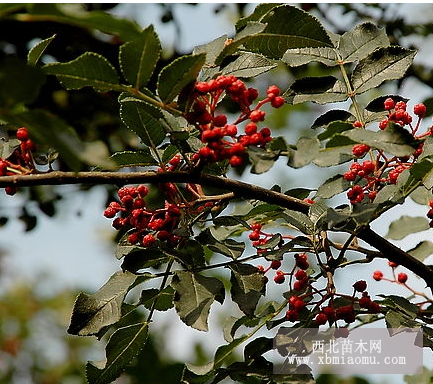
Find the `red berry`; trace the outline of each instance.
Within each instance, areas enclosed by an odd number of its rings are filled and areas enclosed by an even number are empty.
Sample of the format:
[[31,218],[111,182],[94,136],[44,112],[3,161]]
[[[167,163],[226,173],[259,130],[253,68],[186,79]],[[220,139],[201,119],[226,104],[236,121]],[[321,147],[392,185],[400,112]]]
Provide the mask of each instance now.
[[271,263],[271,268],[275,270],[279,269],[281,266],[281,261],[277,260],[273,260]]
[[256,100],[259,95],[258,91],[254,88],[248,88],[247,93],[247,98],[249,102],[250,103],[251,103],[255,100]]
[[388,264],[390,267],[394,268],[398,267],[398,264],[392,261],[389,261]]
[[366,175],[368,175],[374,172],[375,168],[375,163],[374,163],[371,161],[367,160],[362,163],[362,168],[364,171]]
[[249,122],[245,127],[245,134],[250,136],[256,133],[257,131],[257,125],[253,122]]
[[276,275],[274,277],[274,282],[278,284],[283,284],[285,280],[285,276],[283,272],[279,271],[277,271]]
[[258,133],[256,133],[250,136],[250,145],[256,145],[260,144],[262,140],[262,136]]
[[356,128],[361,128],[363,127],[363,123],[360,121],[355,121],[352,125]]
[[147,195],[149,191],[148,187],[147,187],[143,185],[139,185],[137,188],[137,191],[140,196],[143,197],[147,196]]
[[256,122],[263,121],[265,116],[265,111],[255,110],[250,113],[250,119],[252,122]]
[[322,312],[326,315],[329,321],[332,322],[336,320],[336,315],[334,307],[330,306],[327,306],[322,308]]
[[308,280],[308,276],[306,272],[305,271],[301,269],[302,270],[298,270],[295,274],[296,281],[297,280],[301,280],[299,281]]
[[218,115],[214,117],[213,122],[216,127],[222,127],[227,124],[227,116],[225,115]]
[[349,329],[347,327],[343,327],[341,328],[337,328],[334,333],[335,338],[347,338],[349,335]]
[[362,308],[369,308],[371,304],[372,301],[371,301],[370,297],[366,296],[359,299],[359,306]]
[[368,145],[364,144],[358,144],[353,146],[352,151],[353,155],[357,157],[361,157],[362,156],[370,150],[370,148]]
[[28,138],[28,130],[24,127],[22,127],[17,130],[16,135],[17,139],[21,141],[26,141]]
[[309,267],[308,259],[307,254],[303,253],[304,254],[296,254],[294,255],[296,262],[297,267],[304,270],[307,270]]
[[348,172],[345,172],[343,176],[345,180],[350,181],[354,181],[356,179],[356,175],[355,173],[351,171],[346,171]]
[[406,282],[408,278],[407,274],[405,273],[399,273],[397,277],[398,282],[402,283],[402,284],[406,283]]
[[293,322],[297,321],[299,314],[296,310],[292,309],[289,309],[286,313],[286,317],[289,321]]
[[379,313],[381,309],[379,304],[375,302],[371,301],[370,300],[370,304],[368,308],[369,312],[373,314]]
[[394,100],[391,98],[387,98],[384,102],[384,106],[385,110],[390,110],[394,108],[395,104]]
[[303,280],[298,280],[294,282],[293,287],[294,290],[300,291],[304,289],[306,285],[306,282]]
[[[268,87],[267,91],[267,95],[269,98],[273,98],[279,96],[280,94],[280,90],[277,85],[272,85]],[[274,96],[269,96],[272,95]]]
[[328,319],[325,313],[320,313],[316,316],[315,320],[316,324],[320,326],[321,325],[325,325],[328,320]]
[[154,244],[156,240],[154,236],[152,234],[148,234],[143,237],[142,242],[143,247],[148,247]]
[[136,233],[131,233],[128,237],[128,241],[130,244],[134,244],[138,243],[139,239],[139,237],[138,233],[134,232]]
[[107,207],[109,208],[106,208],[104,212],[104,216],[107,218],[112,218],[116,215],[117,211],[113,208],[111,207]]
[[262,228],[262,224],[258,223],[253,223],[252,225],[251,223],[251,228],[255,231],[260,231]]
[[18,190],[18,188],[14,186],[8,186],[10,187],[5,187],[5,192],[6,194],[11,196],[16,194]]
[[195,84],[195,89],[200,93],[204,94],[208,92],[209,92],[209,85],[205,82],[200,82]]
[[228,125],[226,129],[226,133],[227,135],[232,137],[236,136],[237,132],[237,128],[236,125]]
[[270,129],[266,127],[262,129],[261,129],[260,133],[263,138],[265,138],[270,137],[271,133]]
[[423,103],[419,103],[414,106],[414,114],[420,117],[424,117],[426,113],[426,107]]
[[385,119],[379,122],[379,128],[382,130],[386,129],[388,125],[389,120],[387,119]]
[[0,176],[2,176],[6,175],[7,171],[7,163],[4,161],[0,159]]
[[279,96],[278,96],[271,100],[271,103],[272,107],[277,108],[279,108],[284,105],[285,101],[283,97]]
[[374,272],[373,275],[373,279],[377,281],[378,281],[382,280],[383,276],[383,273],[380,271],[378,270]]
[[366,281],[362,280],[359,280],[353,284],[353,288],[358,292],[363,292],[367,288],[367,284]]
[[249,239],[253,241],[259,240],[260,238],[260,232],[255,230],[249,235]]
[[406,103],[404,101],[400,101],[395,104],[395,108],[396,110],[400,110],[400,109],[405,111],[407,107]]

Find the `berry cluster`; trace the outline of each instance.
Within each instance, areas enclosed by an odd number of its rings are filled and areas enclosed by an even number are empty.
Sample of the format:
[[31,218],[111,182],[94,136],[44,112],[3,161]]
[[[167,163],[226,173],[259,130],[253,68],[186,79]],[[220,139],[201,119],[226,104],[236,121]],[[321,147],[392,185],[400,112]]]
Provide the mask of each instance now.
[[[16,133],[16,137],[19,141],[19,144],[10,156],[5,159],[0,158],[0,176],[20,175],[32,173],[35,169],[35,166],[32,153],[35,149],[35,145],[32,140],[30,140],[27,128],[21,126]],[[14,195],[17,191],[17,187],[12,186],[4,188],[7,195]]]
[[[388,184],[396,184],[399,176],[402,172],[411,167],[422,152],[423,146],[422,142],[411,156],[401,157],[396,156],[389,158],[380,150],[375,154],[367,144],[358,144],[353,146],[352,151],[353,155],[357,158],[351,165],[349,170],[343,174],[344,179],[353,183],[352,187],[347,193],[348,198],[352,204],[361,203],[364,199],[373,202],[379,190]],[[426,106],[421,103],[414,106],[413,112],[418,118],[416,125],[412,124],[413,120],[412,116],[407,112],[407,104],[403,101],[396,102],[391,98],[387,98],[384,102],[384,107],[388,112],[388,117],[379,122],[379,129],[384,130],[388,128],[391,123],[400,125],[402,127],[408,127],[414,139],[421,139],[432,134],[432,128],[420,135],[417,134],[422,119],[426,113]],[[358,159],[366,155],[369,152],[371,159],[366,160],[361,163]],[[353,124],[356,128],[364,128],[362,123],[358,121]]]
[[[268,102],[273,108],[280,108],[284,103],[284,99],[280,94],[279,88],[274,85],[270,86],[267,91],[267,97],[261,101],[253,108],[252,104],[258,98],[259,94],[255,88],[247,88],[244,82],[234,76],[226,76],[222,75],[207,82],[196,82],[191,109],[186,115],[188,122],[195,125],[201,131],[200,140],[207,145],[203,147],[191,158],[193,162],[211,163],[228,159],[230,164],[235,167],[243,164],[243,158],[247,147],[252,146],[264,147],[271,139],[271,130],[266,127],[259,130],[257,123],[265,121],[266,112],[260,108]],[[233,102],[237,104],[241,112],[238,118],[232,124],[228,124],[227,116],[216,112],[218,104],[225,95],[229,96]],[[238,124],[250,120],[245,126],[243,135],[239,134]]]

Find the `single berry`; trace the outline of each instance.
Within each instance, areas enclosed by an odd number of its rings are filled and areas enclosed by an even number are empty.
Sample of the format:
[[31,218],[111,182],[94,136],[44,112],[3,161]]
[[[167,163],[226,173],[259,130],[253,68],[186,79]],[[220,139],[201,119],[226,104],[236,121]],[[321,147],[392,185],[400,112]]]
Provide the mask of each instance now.
[[390,267],[394,268],[398,267],[398,264],[392,261],[389,261],[388,264]]
[[374,314],[379,313],[381,309],[379,304],[375,302],[371,301],[369,306],[368,309],[370,313]]
[[394,100],[391,98],[387,98],[384,102],[384,106],[385,110],[390,110],[394,108],[395,104]]
[[257,131],[257,125],[253,122],[249,122],[245,127],[245,134],[250,136],[256,133]]
[[397,277],[398,282],[402,283],[402,284],[406,283],[406,282],[408,278],[407,274],[402,272],[403,273],[399,273]]
[[419,116],[420,117],[424,117],[426,113],[426,106],[422,103],[420,103],[415,105],[413,110],[415,115]]
[[299,280],[295,281],[293,285],[293,289],[299,291],[303,290],[307,284],[306,285],[306,281],[302,280]]
[[148,247],[154,244],[156,240],[154,236],[152,234],[148,234],[143,237],[142,242],[143,247]]
[[281,261],[277,260],[273,260],[271,263],[271,268],[275,270],[278,270],[281,266]]
[[348,172],[345,172],[343,176],[346,181],[354,181],[356,178],[356,173],[355,173],[351,171],[346,171]]
[[[273,98],[279,96],[280,94],[280,90],[277,85],[272,85],[268,87],[267,91],[267,95],[269,98]],[[269,96],[272,95],[274,96]]]
[[293,309],[289,309],[286,313],[286,317],[288,321],[294,322],[298,320],[299,313],[295,310]]
[[227,116],[225,115],[218,115],[214,117],[213,122],[216,127],[222,127],[227,124]]
[[283,272],[281,271],[277,271],[275,276],[274,277],[274,282],[278,284],[283,284],[285,280],[285,276]]
[[109,208],[106,208],[104,212],[104,216],[107,218],[112,218],[116,215],[117,211],[113,208],[111,207],[107,207]]
[[407,106],[405,102],[404,101],[400,101],[395,104],[395,109],[398,110],[402,110],[406,111]]
[[7,163],[4,161],[0,159],[0,176],[2,176],[6,175],[7,171]]
[[374,172],[375,168],[375,163],[374,163],[371,161],[367,160],[362,163],[362,168],[366,175],[368,175]]
[[356,121],[352,123],[353,127],[357,128],[361,128],[363,127],[363,123],[360,121]]
[[381,130],[385,130],[387,128],[389,121],[388,119],[385,119],[379,122],[379,127]]
[[302,269],[298,270],[295,274],[296,281],[297,280],[301,281],[308,280],[308,276],[306,272],[303,270]]
[[138,243],[139,239],[139,237],[138,233],[134,232],[136,233],[131,233],[128,237],[128,241],[130,244],[134,244]]
[[380,271],[378,270],[374,272],[373,275],[373,279],[377,281],[378,281],[382,280],[383,276],[383,273]]
[[325,325],[328,320],[328,319],[325,313],[320,313],[316,316],[315,320],[316,324],[320,326],[321,325]]
[[301,254],[296,254],[294,255],[296,262],[296,266],[301,269],[303,270],[307,270],[309,268],[309,264],[307,254],[305,253]]
[[362,308],[366,308],[366,309],[370,307],[372,301],[371,301],[370,297],[366,296],[359,299],[359,306]]
[[227,135],[232,137],[236,136],[237,132],[237,128],[236,125],[228,125],[226,129],[226,133]]
[[370,150],[370,147],[368,145],[364,144],[358,144],[353,146],[352,151],[353,155],[357,157],[361,157]]
[[16,194],[18,190],[18,188],[14,186],[8,186],[10,187],[5,187],[5,192],[6,194],[11,196]]
[[17,130],[16,135],[17,139],[21,141],[26,141],[28,138],[28,130],[24,127],[22,127]]
[[209,85],[205,82],[200,82],[195,84],[195,88],[199,93],[206,94],[208,91],[209,93]]
[[250,119],[251,121],[257,123],[255,122],[263,121],[265,116],[265,111],[255,110],[250,113]]
[[285,101],[283,97],[279,96],[278,96],[271,100],[271,103],[272,107],[277,108],[279,108],[284,105]]
[[367,288],[367,284],[366,281],[362,280],[359,280],[353,284],[353,288],[358,292],[363,292]]
[[251,233],[250,232],[249,238],[250,240],[255,241],[260,239],[260,232],[255,230]]

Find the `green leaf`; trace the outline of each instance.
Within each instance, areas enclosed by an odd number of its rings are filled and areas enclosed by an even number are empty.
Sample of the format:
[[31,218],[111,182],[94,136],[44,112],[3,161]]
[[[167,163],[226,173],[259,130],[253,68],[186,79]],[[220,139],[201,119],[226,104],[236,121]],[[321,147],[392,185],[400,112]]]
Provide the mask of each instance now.
[[400,101],[402,101],[406,103],[410,100],[399,95],[385,95],[376,98],[369,102],[365,109],[372,112],[380,112],[385,111],[384,105],[384,101],[389,98],[392,98],[396,103]]
[[417,52],[398,46],[391,46],[389,47],[377,49],[364,59],[360,61],[353,71],[351,81],[355,92],[359,94],[364,92],[370,89],[378,87],[383,81],[397,79],[403,77],[406,71],[412,63],[414,57]]
[[206,59],[206,54],[203,53],[198,55],[185,55],[178,58],[162,69],[158,77],[157,90],[158,88],[158,94],[164,103],[169,103],[180,93],[182,89],[195,80]]
[[131,273],[118,271],[110,277],[107,283],[102,286],[95,294],[91,295],[84,293],[79,294],[74,305],[71,321],[68,329],[68,333],[81,336],[96,335],[102,328],[115,323],[121,319],[121,305],[126,294],[138,277]]
[[6,137],[1,137],[0,140],[0,158],[3,159],[8,159],[13,153],[20,145],[21,142],[17,139],[10,139]]
[[33,47],[32,48],[28,53],[27,58],[27,64],[32,66],[36,65],[46,49],[51,42],[56,36],[55,34],[50,37],[43,40],[42,40]]
[[249,338],[249,335],[244,335],[232,341],[232,342],[226,345],[220,346],[217,350],[214,357],[214,361],[213,368],[214,370],[222,366],[222,365],[227,358],[231,355],[234,350],[246,340]]
[[[326,128],[326,130],[317,136],[319,140],[333,139],[336,136],[342,133],[343,132],[353,129],[353,125],[351,123],[343,121],[332,121]],[[330,148],[330,147],[341,146],[342,142],[339,142],[338,145],[335,145],[335,141],[332,142],[334,143],[326,146]]]
[[147,309],[151,309],[152,307],[156,310],[161,311],[166,311],[174,306],[174,296],[175,292],[173,287],[169,286],[161,291],[157,289],[151,289],[143,290],[141,294],[140,303],[144,305]]
[[246,42],[262,32],[266,26],[265,24],[257,22],[248,22],[245,28],[240,31],[236,33],[235,37],[231,40],[227,41],[224,48],[215,60],[215,64],[220,65],[226,57],[236,53],[239,47],[245,44]]
[[221,70],[224,75],[232,75],[241,78],[249,78],[257,76],[277,67],[277,63],[268,59],[262,55],[253,53],[240,53],[237,58]]
[[188,239],[186,243],[185,243],[177,250],[176,254],[180,262],[184,265],[191,268],[201,267],[205,266],[206,262],[202,245],[197,241],[190,239]]
[[0,63],[0,81],[1,85],[0,90],[0,102],[3,107],[8,106],[17,107],[16,104],[22,103],[29,104],[36,100],[39,94],[41,88],[45,82],[45,76],[39,67],[30,66],[15,57],[10,56],[3,59]]
[[207,321],[210,308],[215,299],[221,303],[223,302],[225,293],[223,283],[219,280],[213,277],[206,277],[199,274],[185,271],[177,271],[173,277],[171,285],[176,290],[175,299],[175,308],[181,319],[184,323],[198,330],[207,331],[208,327]]
[[157,35],[154,30],[152,25],[143,30],[139,37],[127,42],[120,47],[119,54],[119,62],[122,73],[127,81],[134,86],[135,89],[139,89],[147,84],[151,76],[160,57],[161,51],[161,46]]
[[268,25],[261,34],[253,37],[245,43],[247,49],[264,54],[265,56],[278,59],[282,57],[287,50],[291,48],[316,47],[334,47],[329,36],[317,18],[306,12],[296,7],[289,5],[283,5],[273,9],[264,16],[260,21]]
[[404,238],[408,235],[414,233],[426,230],[430,228],[428,220],[424,217],[413,217],[404,215],[400,218],[392,222],[389,227],[388,233],[385,237],[396,240],[400,240]]
[[252,164],[252,168],[251,173],[260,174],[268,171],[274,165],[275,161],[278,157],[278,154],[270,152],[265,149],[252,146],[248,148],[248,155],[250,160]]
[[412,200],[416,203],[422,205],[428,205],[431,199],[432,201],[433,199],[433,194],[431,190],[429,190],[423,186],[420,186],[417,188],[409,195]]
[[319,152],[320,146],[319,140],[315,137],[311,138],[302,137],[298,141],[296,145],[296,150],[290,150],[290,156],[288,160],[288,165],[294,168],[300,168],[308,164],[315,159]]
[[233,301],[238,304],[239,308],[247,315],[251,316],[253,314],[259,300],[264,293],[265,286],[263,274],[255,267],[251,265],[243,263],[230,265],[229,267],[231,271],[231,293]]
[[28,7],[29,14],[36,15],[42,19],[47,19],[53,22],[57,22],[61,24],[74,25],[82,28],[97,29],[109,35],[118,35],[121,40],[125,41],[133,39],[139,35],[141,29],[137,23],[125,18],[118,18],[107,12],[101,11],[86,11],[83,4],[65,4],[43,3],[31,3]]
[[399,328],[403,328],[405,327],[404,322],[407,320],[405,316],[401,313],[394,310],[389,310],[385,315],[385,319],[387,327],[388,328],[392,328],[396,329]]
[[343,34],[340,39],[338,49],[343,61],[347,63],[363,59],[378,48],[387,47],[389,46],[389,40],[385,28],[379,28],[371,22],[364,22],[353,29]]
[[344,179],[343,175],[338,174],[330,178],[323,183],[318,189],[316,195],[317,197],[326,198],[330,198],[346,190],[350,187],[350,182]]
[[274,234],[271,238],[267,240],[265,244],[259,245],[256,246],[257,249],[267,249],[272,248],[272,249],[278,246],[281,242],[282,238],[281,234],[277,234]]
[[139,323],[117,329],[111,336],[106,347],[106,353],[107,361],[103,369],[99,369],[95,365],[88,363],[86,367],[86,375],[89,384],[107,384],[113,382],[124,371],[126,367],[145,345],[148,335],[148,323]]
[[207,54],[206,55],[206,63],[211,65],[215,64],[216,59],[221,52],[224,48],[227,41],[227,34],[217,38],[208,43],[194,47],[193,54],[195,55],[203,53]]
[[138,100],[134,98],[126,98],[122,100],[120,110],[120,117],[127,127],[136,133],[146,145],[154,148],[155,147],[162,143],[166,136],[166,133],[160,119],[163,119],[163,115],[159,109],[143,101]]
[[353,114],[347,111],[343,110],[337,110],[339,109],[335,110],[330,110],[316,119],[311,127],[313,129],[320,128],[318,127],[323,127],[328,128],[329,124],[340,122],[344,122],[349,119],[349,118],[354,117]]
[[407,253],[408,253],[417,259],[421,261],[425,260],[426,258],[432,254],[433,254],[433,243],[429,241],[422,241],[413,248],[407,251]]
[[237,21],[235,27],[236,25],[236,30],[238,33],[240,29],[244,27],[249,23],[247,22],[255,21],[259,21],[270,11],[274,8],[279,6],[282,4],[274,3],[263,3],[258,5],[257,5],[252,13],[248,16],[242,18]]
[[303,233],[309,235],[314,233],[314,224],[311,220],[306,214],[299,212],[291,210],[285,210],[283,217],[286,222],[291,225],[298,229]]
[[202,245],[206,246],[210,250],[232,258],[232,259],[236,259],[244,253],[245,247],[245,243],[241,242],[238,242],[233,239],[217,240],[212,234],[209,228],[207,228],[199,234],[196,238]]
[[321,167],[327,167],[344,163],[349,161],[354,158],[352,151],[353,145],[341,145],[341,146],[322,148],[316,157],[313,161],[313,163]]
[[295,67],[304,65],[309,63],[315,61],[319,62],[328,66],[334,66],[338,64],[338,58],[335,49],[330,47],[320,47],[312,48],[309,47],[305,48],[297,48],[289,49],[283,54],[282,61],[291,67]]
[[120,90],[118,75],[115,69],[106,58],[96,53],[90,52],[86,52],[74,60],[64,63],[56,63],[48,64],[42,67],[46,74],[55,75],[63,86],[69,90],[80,89],[89,86],[101,91]]
[[342,135],[348,137],[355,142],[369,145],[371,147],[379,149],[389,153],[395,156],[406,156],[411,155],[414,151],[414,147],[410,144],[414,144],[413,136],[406,130],[396,125],[392,126],[383,131],[375,132],[369,130],[359,129],[355,129],[341,133]]
[[287,103],[296,104],[303,103],[308,101],[322,104],[344,101],[348,98],[346,86],[338,79],[332,76],[323,76],[319,77],[308,77],[295,80],[283,95]]
[[385,300],[389,300],[392,304],[389,306],[394,309],[398,308],[411,318],[414,319],[416,318],[419,312],[419,308],[416,304],[412,303],[407,299],[403,297],[394,295],[379,295],[385,298]]
[[153,165],[157,165],[158,163],[153,157],[148,150],[142,150],[138,151],[129,151],[117,152],[113,154],[110,158],[120,167],[143,166]]

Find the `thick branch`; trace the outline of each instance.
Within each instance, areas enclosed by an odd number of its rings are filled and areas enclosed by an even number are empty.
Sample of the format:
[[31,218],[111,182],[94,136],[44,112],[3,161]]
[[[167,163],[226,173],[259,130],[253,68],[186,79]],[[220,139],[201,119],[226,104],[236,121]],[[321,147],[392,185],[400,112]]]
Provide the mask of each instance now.
[[[197,183],[206,186],[214,187],[233,192],[235,197],[259,200],[308,214],[310,204],[298,199],[261,187],[223,177],[178,171],[174,172],[132,172],[128,173],[118,172],[68,172],[54,171],[54,172],[26,175],[6,176],[0,177],[0,188],[8,186],[60,185],[69,184],[112,184],[119,185],[145,183],[178,182],[182,183],[187,182]],[[390,260],[409,269],[425,280],[428,286],[433,290],[433,269],[413,257],[386,240],[369,228],[365,228],[358,233],[358,237],[379,251]]]

